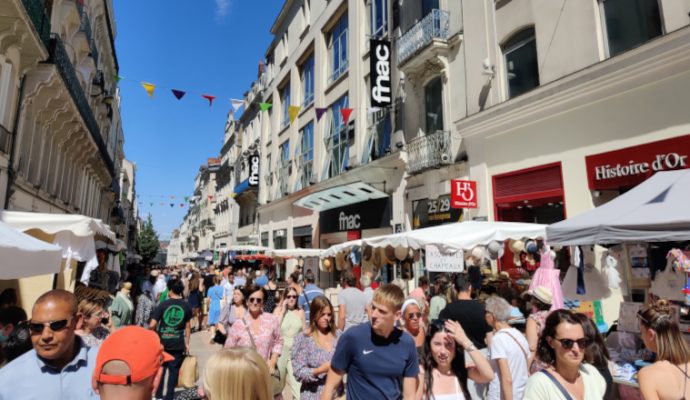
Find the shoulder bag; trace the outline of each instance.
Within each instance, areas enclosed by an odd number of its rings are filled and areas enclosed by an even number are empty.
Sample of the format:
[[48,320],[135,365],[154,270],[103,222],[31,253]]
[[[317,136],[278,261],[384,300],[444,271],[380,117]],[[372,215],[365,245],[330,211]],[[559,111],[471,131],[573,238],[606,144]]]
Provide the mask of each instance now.
[[544,373],[554,384],[559,390],[566,400],[573,400],[572,396],[571,396],[558,380],[550,373],[547,370],[543,369],[538,372]]
[[[276,396],[282,393],[285,382],[284,380],[281,380],[280,372],[276,365],[272,374],[271,373],[272,387],[273,395]],[[254,339],[249,326],[244,317],[242,320],[251,342],[252,348],[257,349]]]

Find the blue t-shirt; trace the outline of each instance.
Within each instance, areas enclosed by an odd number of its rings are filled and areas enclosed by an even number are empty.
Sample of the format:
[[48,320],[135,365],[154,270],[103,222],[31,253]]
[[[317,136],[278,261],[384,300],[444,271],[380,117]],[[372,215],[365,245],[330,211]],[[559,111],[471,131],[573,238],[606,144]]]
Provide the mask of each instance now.
[[262,275],[255,279],[255,284],[259,286],[260,287],[262,287],[269,284],[269,279],[265,276],[267,275]]
[[365,399],[369,400],[384,399],[402,399],[402,379],[408,377],[417,377],[419,373],[417,354],[413,338],[396,328],[387,339],[377,335],[373,332],[371,323],[367,322],[350,328],[340,336],[331,363],[332,368],[348,373],[346,391],[347,399]]
[[302,294],[298,296],[298,306],[305,311],[305,321],[310,322],[310,306],[313,299],[319,296],[324,296],[324,291],[320,288],[313,284],[307,284],[304,288]]

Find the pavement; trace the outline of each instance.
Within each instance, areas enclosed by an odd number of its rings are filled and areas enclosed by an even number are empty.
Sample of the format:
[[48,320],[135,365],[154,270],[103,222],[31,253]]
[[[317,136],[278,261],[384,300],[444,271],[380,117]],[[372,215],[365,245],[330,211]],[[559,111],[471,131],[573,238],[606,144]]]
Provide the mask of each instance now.
[[217,344],[210,344],[211,337],[210,333],[205,331],[203,331],[192,333],[190,340],[190,351],[191,355],[196,356],[199,374],[198,385],[201,385],[203,377],[203,372],[207,361],[212,355],[221,350],[221,345]]

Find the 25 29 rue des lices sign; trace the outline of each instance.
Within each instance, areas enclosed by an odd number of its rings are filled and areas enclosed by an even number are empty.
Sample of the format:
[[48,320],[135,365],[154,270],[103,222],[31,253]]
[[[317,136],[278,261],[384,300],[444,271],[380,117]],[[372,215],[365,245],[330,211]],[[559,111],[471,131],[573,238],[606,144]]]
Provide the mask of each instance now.
[[477,197],[477,185],[476,181],[466,180],[451,180],[451,208],[478,208]]

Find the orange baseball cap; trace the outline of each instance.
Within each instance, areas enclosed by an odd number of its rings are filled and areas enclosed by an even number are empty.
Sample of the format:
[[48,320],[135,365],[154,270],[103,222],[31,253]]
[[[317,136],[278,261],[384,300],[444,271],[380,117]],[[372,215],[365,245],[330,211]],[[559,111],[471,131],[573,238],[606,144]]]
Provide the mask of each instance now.
[[[157,334],[150,330],[135,326],[129,326],[118,330],[107,337],[100,347],[96,360],[96,365],[93,375],[93,380],[98,383],[120,385],[129,385],[143,380],[154,375],[164,362],[172,361],[174,357],[163,351],[163,347]],[[116,360],[121,361],[129,365],[129,375],[111,375],[103,373],[103,367],[109,362]]]

